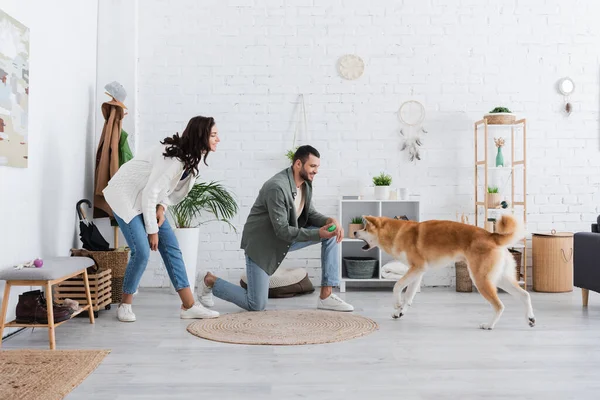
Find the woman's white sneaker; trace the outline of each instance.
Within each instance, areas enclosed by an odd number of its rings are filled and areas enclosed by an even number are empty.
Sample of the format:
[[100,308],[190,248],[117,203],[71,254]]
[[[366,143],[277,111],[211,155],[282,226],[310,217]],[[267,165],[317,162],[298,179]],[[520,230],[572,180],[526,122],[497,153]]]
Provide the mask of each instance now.
[[196,303],[189,309],[180,309],[180,319],[203,319],[216,318],[220,315],[218,312],[205,308],[202,304]]
[[117,311],[117,317],[119,321],[124,322],[132,322],[136,321],[136,317],[132,310],[132,308],[131,304],[128,304],[122,303],[118,306]]

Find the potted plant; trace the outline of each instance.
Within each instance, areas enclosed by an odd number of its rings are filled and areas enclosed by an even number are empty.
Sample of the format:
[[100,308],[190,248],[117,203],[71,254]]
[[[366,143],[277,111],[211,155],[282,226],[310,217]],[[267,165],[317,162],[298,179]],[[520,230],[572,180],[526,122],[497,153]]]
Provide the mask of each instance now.
[[348,233],[348,237],[350,238],[354,238],[355,234],[355,232],[364,229],[363,218],[360,216],[356,216],[358,217],[353,217],[349,225]]
[[[185,264],[191,291],[194,291],[195,284],[199,237],[200,231],[199,226],[212,221],[226,222],[235,232],[236,230],[229,220],[238,212],[238,206],[233,196],[218,182],[212,181],[208,183],[202,182],[196,183],[185,199],[175,206],[169,207],[169,211],[173,218],[175,225],[174,232],[178,240]],[[211,214],[213,219],[198,221],[204,213]]]
[[486,200],[488,209],[489,208],[497,208],[502,205],[501,204],[501,195],[500,195],[498,187],[488,187],[487,189]]
[[382,172],[381,174],[373,178],[373,182],[375,186],[374,195],[375,195],[375,199],[380,200],[385,200],[389,199],[389,190],[392,180],[391,176]]
[[492,125],[515,124],[516,117],[508,108],[504,107],[496,107],[488,113],[484,115],[485,120],[486,119],[488,124]]

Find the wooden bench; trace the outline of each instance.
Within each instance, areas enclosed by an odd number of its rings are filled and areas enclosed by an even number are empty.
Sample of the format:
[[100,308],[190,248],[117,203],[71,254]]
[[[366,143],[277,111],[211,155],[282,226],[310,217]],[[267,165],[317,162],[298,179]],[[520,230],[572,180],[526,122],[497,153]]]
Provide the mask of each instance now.
[[[87,303],[70,316],[72,318],[82,312],[89,310],[89,319],[91,324],[95,323],[92,308],[92,304],[88,278],[87,268],[94,265],[94,261],[87,257],[57,257],[44,260],[42,268],[24,268],[19,270],[14,268],[8,268],[0,271],[0,280],[5,280],[6,284],[2,301],[2,310],[0,318],[0,348],[2,344],[2,336],[5,327],[44,327],[48,328],[50,350],[55,350],[55,328],[68,320],[57,323],[54,323],[52,292],[52,285],[59,283],[76,276],[83,275]],[[14,320],[6,323],[10,290],[14,286],[42,286],[45,291],[48,324],[28,323],[18,323]]]

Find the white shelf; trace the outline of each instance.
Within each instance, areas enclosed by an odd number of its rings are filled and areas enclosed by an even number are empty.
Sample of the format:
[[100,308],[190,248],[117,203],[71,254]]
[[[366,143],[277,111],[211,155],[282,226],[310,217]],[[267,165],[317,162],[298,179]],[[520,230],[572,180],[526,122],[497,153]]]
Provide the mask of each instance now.
[[[517,206],[510,207],[502,209],[501,207],[500,209],[494,208],[488,208],[488,213],[493,214],[504,214],[517,212],[521,213],[523,211],[522,208],[525,206],[521,205],[517,205]],[[484,207],[484,205],[477,205],[480,207]],[[518,209],[515,207],[521,207],[521,209]]]
[[[342,243],[339,247],[339,267],[340,291],[345,293],[346,282],[396,282],[396,279],[389,279],[382,276],[381,269],[384,264],[393,259],[378,247],[365,251],[361,249],[365,241],[354,238],[343,238]],[[383,216],[392,218],[396,216],[406,215],[410,220],[420,221],[420,201],[416,199],[402,200],[349,199],[340,199],[339,207],[339,221],[345,229],[354,217],[364,215]],[[345,269],[343,261],[344,257],[369,257],[377,260],[377,270],[374,277],[366,279],[354,279],[350,278],[344,273]]]
[[[521,164],[518,164],[513,166],[497,167],[489,167],[486,169],[491,170],[510,171],[517,168],[521,168],[525,165]],[[476,166],[479,168],[484,168],[485,166],[485,164],[480,164]]]

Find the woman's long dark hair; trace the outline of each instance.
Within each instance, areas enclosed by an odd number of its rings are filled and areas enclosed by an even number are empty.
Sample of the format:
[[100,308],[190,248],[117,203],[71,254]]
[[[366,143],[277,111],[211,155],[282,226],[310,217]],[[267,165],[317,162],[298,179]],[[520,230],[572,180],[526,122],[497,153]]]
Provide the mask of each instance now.
[[184,171],[195,176],[198,176],[198,166],[204,155],[205,166],[207,156],[210,151],[210,137],[212,128],[215,124],[214,118],[210,117],[198,116],[191,118],[181,136],[177,133],[171,137],[167,137],[160,143],[169,145],[163,155],[167,157],[177,158],[184,163]]

